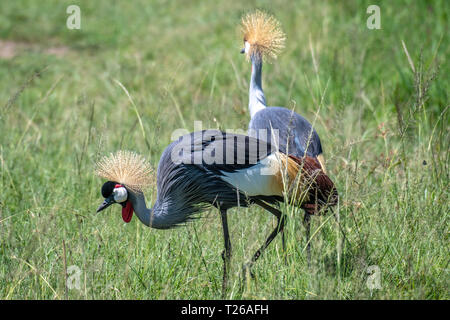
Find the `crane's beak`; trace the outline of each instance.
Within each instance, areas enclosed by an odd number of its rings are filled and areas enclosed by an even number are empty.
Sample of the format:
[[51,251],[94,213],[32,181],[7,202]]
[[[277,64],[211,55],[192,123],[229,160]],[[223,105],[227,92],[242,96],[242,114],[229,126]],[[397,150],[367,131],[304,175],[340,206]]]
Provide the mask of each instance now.
[[241,49],[240,53],[243,54],[245,53],[245,48]]
[[111,205],[115,203],[114,196],[115,195],[112,195],[110,196],[104,200],[104,201],[98,208],[96,212],[98,213],[99,212],[105,209]]

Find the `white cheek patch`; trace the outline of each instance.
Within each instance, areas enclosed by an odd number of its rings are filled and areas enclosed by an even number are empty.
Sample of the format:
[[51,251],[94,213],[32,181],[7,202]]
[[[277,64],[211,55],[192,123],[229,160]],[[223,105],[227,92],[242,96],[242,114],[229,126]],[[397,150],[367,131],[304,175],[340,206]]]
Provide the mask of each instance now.
[[114,196],[114,200],[118,203],[120,203],[126,201],[128,197],[127,192],[127,190],[123,187],[118,187],[120,188],[116,188],[113,190]]
[[249,53],[250,47],[250,46],[249,42],[245,41],[244,45],[245,53]]

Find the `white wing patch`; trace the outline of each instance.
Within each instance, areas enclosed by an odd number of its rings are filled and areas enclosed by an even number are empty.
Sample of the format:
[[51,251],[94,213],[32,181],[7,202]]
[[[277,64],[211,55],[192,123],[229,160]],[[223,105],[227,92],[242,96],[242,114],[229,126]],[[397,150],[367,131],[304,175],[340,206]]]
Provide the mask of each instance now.
[[240,191],[250,196],[256,196],[260,195],[269,196],[282,196],[282,192],[276,180],[276,175],[279,171],[280,163],[276,153],[273,153],[256,164],[254,166],[234,172],[222,172],[223,176],[221,178],[226,182],[232,185]]

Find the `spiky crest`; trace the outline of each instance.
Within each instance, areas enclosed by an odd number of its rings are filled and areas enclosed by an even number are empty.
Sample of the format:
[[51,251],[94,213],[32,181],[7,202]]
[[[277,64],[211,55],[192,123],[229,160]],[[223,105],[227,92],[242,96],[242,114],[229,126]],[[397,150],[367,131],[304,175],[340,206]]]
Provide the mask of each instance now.
[[258,53],[265,59],[275,59],[284,47],[284,44],[286,37],[283,31],[282,31],[280,23],[272,16],[260,10],[256,10],[255,12],[249,13],[242,17],[241,24],[241,30],[243,34],[244,40],[250,44],[250,49],[247,53],[248,60],[254,52]]
[[106,156],[102,157],[96,164],[95,174],[108,180],[120,183],[124,185],[131,190],[137,192],[141,192],[152,183],[152,169],[149,163],[140,155],[134,152],[121,150]]

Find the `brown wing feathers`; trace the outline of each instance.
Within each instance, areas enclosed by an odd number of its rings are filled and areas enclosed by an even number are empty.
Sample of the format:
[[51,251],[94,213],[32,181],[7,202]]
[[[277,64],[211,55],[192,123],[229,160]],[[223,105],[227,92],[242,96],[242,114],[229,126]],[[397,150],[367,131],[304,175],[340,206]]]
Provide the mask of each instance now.
[[[289,180],[288,184],[289,188],[288,194],[295,194],[297,203],[301,203],[301,207],[305,209],[310,214],[317,214],[322,208],[326,209],[337,204],[338,198],[338,193],[332,181],[324,172],[320,163],[317,159],[308,156],[301,158],[290,155],[287,158],[287,169],[286,166],[286,160],[283,159],[283,164]],[[300,170],[302,170],[302,174],[298,174]]]

